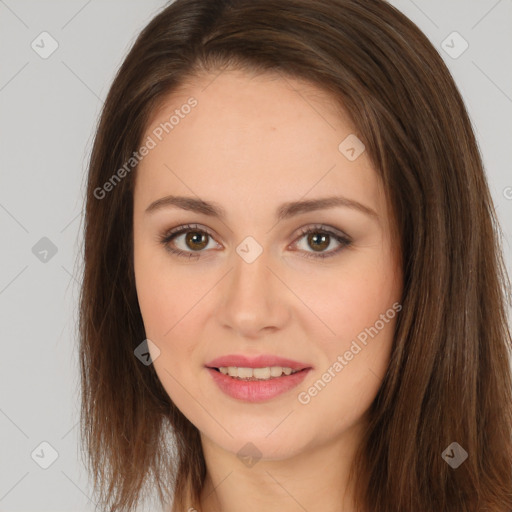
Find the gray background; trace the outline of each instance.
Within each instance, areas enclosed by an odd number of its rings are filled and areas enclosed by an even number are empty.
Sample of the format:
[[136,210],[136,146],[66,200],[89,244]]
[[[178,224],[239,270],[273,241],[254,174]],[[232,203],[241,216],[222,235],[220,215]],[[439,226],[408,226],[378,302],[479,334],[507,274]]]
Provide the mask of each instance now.
[[[78,434],[79,380],[76,337],[77,307],[80,277],[80,250],[86,166],[99,111],[115,72],[141,29],[166,3],[160,0],[140,1],[89,0],[53,1],[0,0],[0,180],[0,220],[1,232],[0,299],[2,356],[0,360],[0,511],[93,511],[88,479],[79,457]],[[394,4],[425,32],[448,64],[466,102],[482,152],[491,190],[504,233],[504,248],[507,266],[511,273],[512,205],[512,68],[509,57],[512,46],[512,0],[392,0]],[[32,47],[33,40],[39,52],[51,50],[51,40],[40,34],[46,30],[58,44],[57,50],[45,60]],[[455,59],[464,42],[450,35],[456,30],[470,47]],[[52,462],[52,448],[57,458]]]

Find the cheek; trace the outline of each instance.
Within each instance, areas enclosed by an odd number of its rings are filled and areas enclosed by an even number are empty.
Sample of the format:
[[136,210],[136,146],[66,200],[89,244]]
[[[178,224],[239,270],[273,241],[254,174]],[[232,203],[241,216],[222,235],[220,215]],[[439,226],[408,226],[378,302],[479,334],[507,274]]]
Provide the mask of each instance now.
[[198,393],[195,380],[190,377],[195,371],[195,366],[199,365],[196,353],[204,326],[204,303],[200,300],[208,291],[204,279],[193,279],[190,272],[169,261],[167,253],[136,246],[134,257],[134,265],[137,295],[147,338],[158,347],[159,352],[157,357],[152,356],[155,371],[168,394],[180,409],[189,410],[190,393],[196,397]]
[[197,299],[197,295],[182,271],[173,269],[168,257],[164,250],[155,249],[151,250],[146,246],[136,243],[134,254],[134,267],[137,296],[148,338],[153,337],[157,340],[166,343],[171,339],[180,319]]
[[168,267],[159,263],[156,258],[148,258],[142,250],[134,261],[137,295],[145,329],[146,337],[158,347],[158,353],[157,357],[151,352],[154,368],[164,388],[177,406],[181,409],[187,410],[187,399],[190,400],[190,395],[184,390],[183,386],[186,382],[186,389],[195,394],[194,383],[187,380],[188,371],[184,362],[193,360],[194,345],[191,340],[199,339],[195,332],[196,323],[190,319],[194,317],[194,310],[192,306],[197,300],[197,294],[190,285],[185,282],[179,271],[170,272]]
[[315,287],[311,282],[300,291],[304,300],[316,314],[318,318],[313,317],[309,326],[315,325],[315,337],[324,356],[322,361],[323,366],[317,370],[321,381],[316,388],[322,390],[325,383],[331,392],[322,393],[322,398],[317,403],[327,405],[329,400],[337,401],[342,395],[344,405],[353,408],[368,406],[377,392],[388,366],[392,347],[397,316],[399,312],[400,289],[401,283],[395,277],[391,264],[387,265],[385,255],[376,253],[362,258],[360,252],[338,272],[329,274],[329,280],[317,276]]
[[195,425],[200,425],[204,420],[204,412],[193,397],[201,397],[197,379],[193,376],[198,372],[196,352],[200,338],[201,324],[200,312],[202,305],[197,303],[205,291],[191,286],[191,280],[184,277],[185,273],[178,270],[170,271],[169,266],[158,264],[156,258],[143,260],[142,254],[136,265],[137,293],[147,337],[159,348],[158,358],[152,355],[154,369],[164,389],[176,407]]
[[[185,293],[174,293],[174,287],[162,286],[162,281],[148,281],[142,288],[139,301],[147,338],[154,342],[160,351],[159,357],[154,362],[155,368],[161,379],[168,381],[163,371],[164,367],[173,375],[179,376],[184,368],[184,362],[192,362],[197,343],[193,342],[200,339],[200,328],[195,315],[192,306],[195,301]],[[172,387],[172,379],[167,383]]]
[[315,314],[307,317],[320,326],[326,338],[335,343],[354,337],[366,328],[372,326],[399,298],[399,283],[394,280],[392,272],[388,269],[384,270],[379,266],[361,260],[344,265],[338,269],[326,270],[324,275],[317,273],[314,279],[308,280],[298,279],[294,289]]
[[[379,319],[380,312],[370,324],[358,323],[353,319],[349,319],[350,324],[338,324],[338,336],[335,342],[324,340],[323,347],[325,362],[312,377],[298,391],[298,401],[307,413],[309,430],[314,431],[321,429],[323,438],[339,435],[340,430],[346,430],[362,421],[364,415],[374,400],[381,386],[388,367],[396,322],[395,311],[390,304],[390,312],[387,318],[387,323]],[[368,310],[364,315],[371,317]]]

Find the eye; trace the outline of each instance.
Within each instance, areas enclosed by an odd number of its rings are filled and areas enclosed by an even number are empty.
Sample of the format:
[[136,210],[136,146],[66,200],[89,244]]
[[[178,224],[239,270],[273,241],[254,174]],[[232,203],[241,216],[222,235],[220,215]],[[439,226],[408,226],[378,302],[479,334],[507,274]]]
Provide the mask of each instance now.
[[[300,240],[306,237],[305,241],[307,246],[315,248],[313,252],[309,252],[306,250],[300,254],[304,257],[315,258],[325,258],[334,256],[346,247],[350,246],[352,242],[346,235],[339,233],[333,231],[320,225],[316,225],[306,229],[301,229],[302,236],[297,240]],[[324,252],[323,251],[330,246],[333,241],[340,245],[337,249]]]
[[[201,252],[208,247],[209,238],[213,239],[213,235],[206,229],[201,228],[200,226],[187,224],[173,229],[165,233],[159,238],[159,242],[163,245],[167,251],[178,256],[188,258],[197,258],[201,256]],[[306,250],[301,251],[301,256],[315,258],[325,258],[333,256],[337,254],[352,243],[348,237],[340,232],[336,232],[320,225],[316,225],[306,229],[301,229],[301,236],[292,244],[297,245],[300,240],[306,237],[306,243],[315,250],[311,252]],[[333,241],[340,246],[336,249],[325,252],[324,250],[330,246]],[[178,242],[181,242],[182,248],[176,247]],[[178,240],[184,235],[184,240]]]
[[[201,255],[198,253],[208,246],[208,238],[213,238],[209,231],[201,228],[197,225],[189,225],[191,224],[177,227],[165,233],[159,240],[164,246],[166,250],[181,257],[190,258],[197,258]],[[184,250],[172,246],[184,235],[185,235],[181,243],[185,245]]]

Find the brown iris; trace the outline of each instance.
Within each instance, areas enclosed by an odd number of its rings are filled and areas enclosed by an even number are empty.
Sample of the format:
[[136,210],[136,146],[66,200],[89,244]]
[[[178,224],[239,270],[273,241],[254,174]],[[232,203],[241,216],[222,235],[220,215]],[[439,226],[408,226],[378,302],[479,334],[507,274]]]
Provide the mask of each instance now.
[[[328,247],[329,245],[329,235],[325,234],[317,233],[310,233],[308,236],[308,242],[313,249],[317,250],[322,250]],[[316,243],[320,240],[320,244]]]
[[197,231],[191,231],[186,234],[186,242],[189,247],[194,250],[201,250],[206,246],[208,242],[207,238],[208,234]]

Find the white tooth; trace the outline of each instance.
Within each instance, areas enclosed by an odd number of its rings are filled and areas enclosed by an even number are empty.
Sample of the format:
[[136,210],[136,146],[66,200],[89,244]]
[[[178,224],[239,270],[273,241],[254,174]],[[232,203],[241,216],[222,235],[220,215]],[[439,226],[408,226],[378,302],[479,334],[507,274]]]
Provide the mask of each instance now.
[[268,366],[264,368],[254,368],[253,370],[253,374],[255,378],[262,379],[269,379],[271,375],[271,370]]
[[293,370],[288,367],[279,367],[274,367],[254,368],[242,367],[219,367],[219,371],[225,375],[228,375],[232,377],[237,377],[243,379],[251,379],[253,378],[263,380],[267,380],[273,377],[274,378],[281,377],[281,375],[289,375],[298,371],[299,370]]
[[238,377],[243,378],[252,378],[253,376],[253,369],[251,368],[239,367],[238,370]]
[[282,373],[283,370],[282,367],[271,367],[270,370],[270,375],[273,377],[280,377]]
[[236,367],[229,367],[227,368],[229,376],[233,377],[237,377],[238,375],[238,368]]

